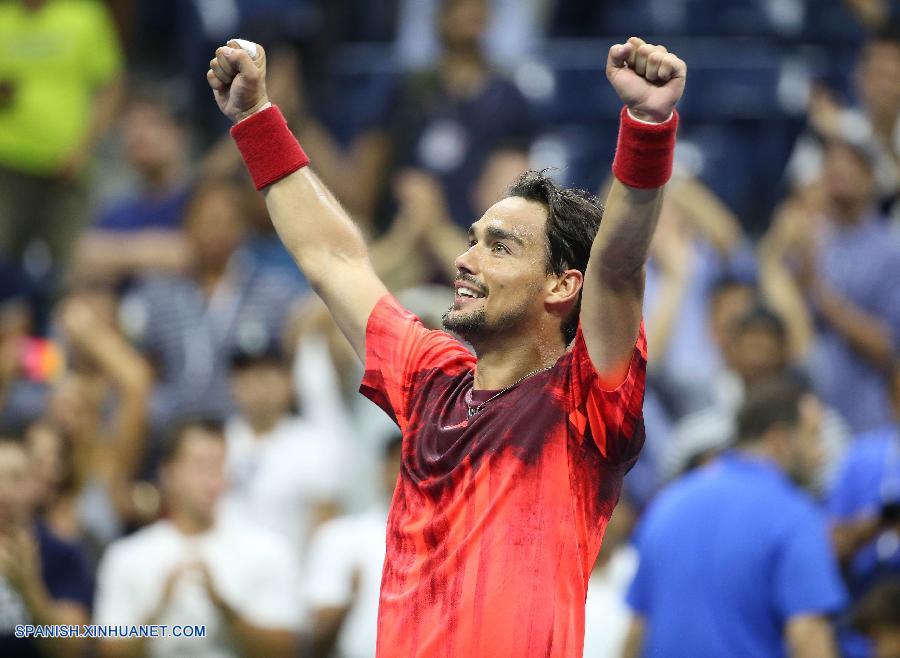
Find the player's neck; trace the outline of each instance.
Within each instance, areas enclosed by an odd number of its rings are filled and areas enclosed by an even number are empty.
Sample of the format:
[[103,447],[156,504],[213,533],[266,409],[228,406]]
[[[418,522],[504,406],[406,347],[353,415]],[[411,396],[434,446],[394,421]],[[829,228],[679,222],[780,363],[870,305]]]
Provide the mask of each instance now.
[[505,341],[503,345],[477,349],[478,360],[474,377],[474,389],[479,390],[497,390],[510,386],[529,374],[552,366],[566,350],[561,340],[557,342],[535,340],[526,342]]

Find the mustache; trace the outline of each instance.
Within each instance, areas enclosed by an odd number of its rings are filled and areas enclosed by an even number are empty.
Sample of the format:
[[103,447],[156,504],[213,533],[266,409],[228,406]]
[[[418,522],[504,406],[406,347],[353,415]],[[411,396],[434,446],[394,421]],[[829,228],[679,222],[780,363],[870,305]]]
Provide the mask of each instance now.
[[456,277],[454,281],[454,285],[464,284],[468,287],[475,289],[479,293],[486,296],[489,292],[488,288],[477,281],[474,276],[462,274]]

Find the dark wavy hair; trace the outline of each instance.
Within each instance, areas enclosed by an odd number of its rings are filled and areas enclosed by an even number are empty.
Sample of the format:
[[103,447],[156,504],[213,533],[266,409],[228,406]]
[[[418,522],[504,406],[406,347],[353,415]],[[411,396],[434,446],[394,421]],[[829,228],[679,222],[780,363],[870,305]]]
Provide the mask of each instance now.
[[[604,207],[601,201],[593,194],[583,190],[560,187],[543,171],[525,171],[513,184],[508,191],[508,196],[539,202],[547,208],[548,214],[546,228],[546,273],[559,275],[569,268],[585,273],[593,242],[603,217]],[[567,346],[574,339],[577,330],[581,303],[581,292],[571,314],[564,320],[561,328]]]

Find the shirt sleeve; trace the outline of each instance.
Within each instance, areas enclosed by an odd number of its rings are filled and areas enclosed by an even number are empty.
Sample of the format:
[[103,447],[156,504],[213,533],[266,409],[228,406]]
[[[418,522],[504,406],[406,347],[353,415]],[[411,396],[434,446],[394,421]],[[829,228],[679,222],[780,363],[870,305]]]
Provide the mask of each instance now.
[[571,350],[568,378],[571,405],[570,419],[580,431],[589,432],[605,460],[612,464],[625,464],[629,466],[635,461],[644,443],[644,427],[642,407],[646,381],[647,351],[645,330],[642,322],[625,380],[613,390],[605,390],[601,384],[599,375],[590,359],[580,325]]
[[322,525],[312,539],[309,550],[307,592],[308,604],[312,610],[347,606],[352,603],[353,591],[353,579],[358,566],[354,557],[354,540],[351,533],[346,532],[342,521],[333,521]]
[[810,506],[787,526],[788,530],[780,546],[775,566],[773,590],[775,608],[785,620],[801,614],[830,614],[838,611],[846,604],[846,595],[827,533],[824,515]]
[[437,372],[470,369],[474,366],[475,358],[464,346],[445,332],[426,329],[418,318],[404,309],[392,295],[385,295],[376,305],[369,318],[366,331],[366,354],[365,373],[359,391],[379,406],[395,421],[402,430],[406,430],[409,421],[411,402],[415,394],[426,385],[430,374]]

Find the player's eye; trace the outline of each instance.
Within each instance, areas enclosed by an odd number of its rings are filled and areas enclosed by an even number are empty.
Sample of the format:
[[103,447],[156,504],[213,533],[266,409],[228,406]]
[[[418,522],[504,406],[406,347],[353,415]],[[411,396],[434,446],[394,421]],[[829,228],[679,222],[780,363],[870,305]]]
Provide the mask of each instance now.
[[470,248],[477,244],[477,241],[473,239],[469,239],[471,240],[468,240],[468,247]]
[[510,253],[509,249],[502,243],[498,242],[492,246],[492,251],[496,253],[504,253],[508,254]]

